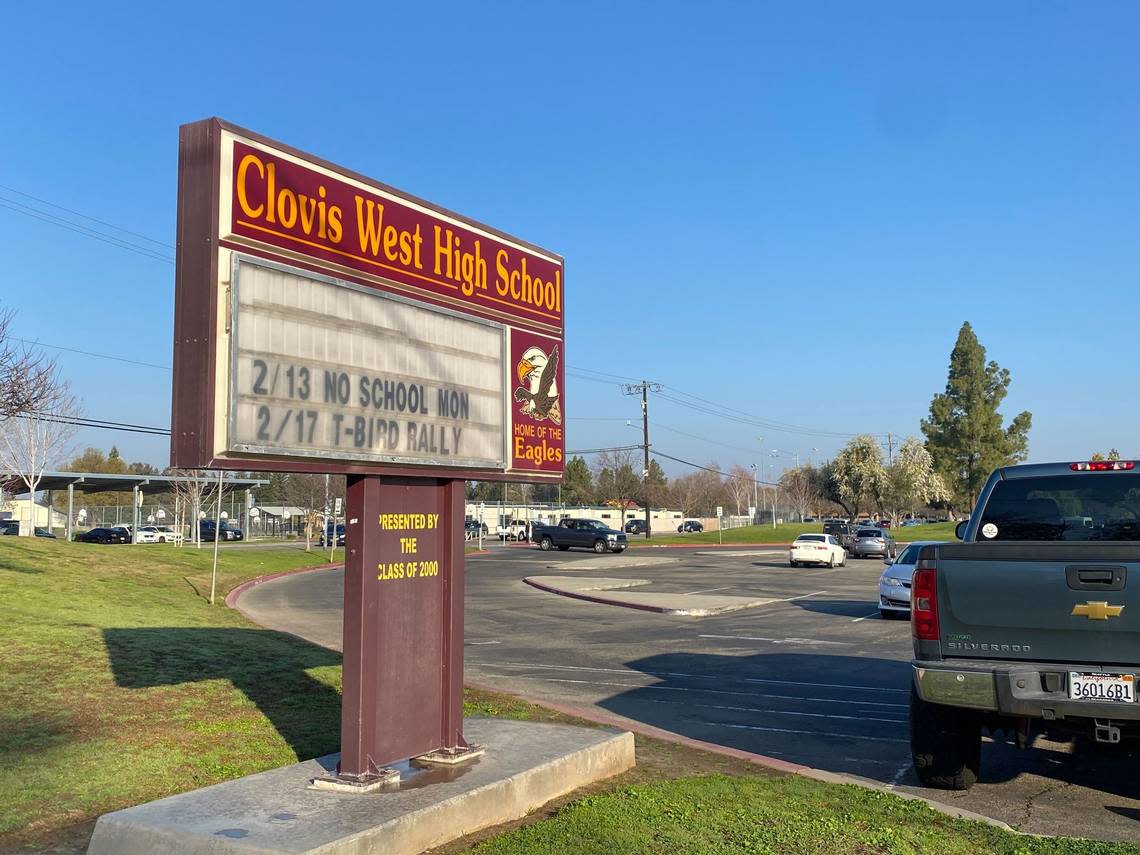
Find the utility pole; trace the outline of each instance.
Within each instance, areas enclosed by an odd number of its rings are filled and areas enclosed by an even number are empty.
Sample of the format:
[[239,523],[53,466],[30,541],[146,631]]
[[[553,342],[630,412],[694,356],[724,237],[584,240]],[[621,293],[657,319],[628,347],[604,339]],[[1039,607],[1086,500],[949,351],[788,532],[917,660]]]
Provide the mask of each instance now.
[[[649,483],[650,467],[649,450],[648,391],[660,392],[661,385],[643,380],[640,384],[626,384],[622,387],[624,395],[635,395],[640,392],[642,400],[643,422],[643,479],[645,510],[645,538],[649,539],[651,535],[651,510],[649,498]],[[624,509],[622,516],[624,520]]]
[[893,437],[891,432],[888,432],[887,436],[888,458],[888,466],[893,465]]

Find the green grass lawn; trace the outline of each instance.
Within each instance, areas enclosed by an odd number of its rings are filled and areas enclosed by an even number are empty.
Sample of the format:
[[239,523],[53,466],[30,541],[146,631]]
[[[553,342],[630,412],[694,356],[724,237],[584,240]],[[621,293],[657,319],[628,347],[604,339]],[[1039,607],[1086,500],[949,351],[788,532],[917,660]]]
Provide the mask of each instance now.
[[[0,584],[7,616],[0,626],[0,815],[0,853],[47,849],[57,853],[83,853],[94,818],[107,811],[338,750],[341,657],[293,636],[256,627],[235,611],[207,604],[211,550],[160,546],[102,546],[5,537],[0,540]],[[831,854],[924,852],[1127,853],[1136,848],[1019,838],[980,825],[955,821],[887,795],[774,774],[736,759],[638,737],[638,768],[536,812],[503,836],[477,835],[476,853],[611,853],[826,852]],[[245,548],[221,551],[219,597],[244,579],[324,561],[326,553]],[[509,696],[467,690],[465,713],[557,721],[574,720]],[[448,853],[466,850],[473,838],[448,846]]]
[[219,561],[218,605],[208,605],[212,549],[161,545],[108,546],[8,537],[0,541],[0,589],[4,594],[5,620],[0,623],[0,768],[0,833],[76,822],[112,809],[338,749],[340,656],[286,635],[259,629],[220,603],[227,591],[246,578],[326,562],[328,553],[286,550],[222,549]]
[[887,853],[927,853],[931,855],[1101,855],[1140,852],[1137,846],[1019,836],[981,823],[950,819],[921,803],[858,787],[827,785],[796,776],[770,778],[715,775],[653,782],[582,798],[563,807],[551,818],[516,830],[477,845],[472,851],[478,855],[724,855],[737,853],[785,853],[829,855]]
[[[799,535],[805,533],[822,532],[823,523],[783,523],[775,526],[767,525],[746,526],[723,531],[723,542],[735,544],[766,544],[791,542]],[[916,540],[954,540],[955,523],[935,523],[912,527],[894,529],[892,533],[898,542]],[[715,544],[721,541],[717,531],[706,531],[701,533],[671,534],[660,537],[655,536],[647,541],[642,537],[630,535],[631,546],[645,546],[677,544]]]

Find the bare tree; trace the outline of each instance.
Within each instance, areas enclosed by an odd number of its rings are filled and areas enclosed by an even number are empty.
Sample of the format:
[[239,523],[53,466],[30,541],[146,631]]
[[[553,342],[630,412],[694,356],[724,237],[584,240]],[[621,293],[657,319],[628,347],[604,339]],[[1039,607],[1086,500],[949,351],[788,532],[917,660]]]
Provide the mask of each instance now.
[[597,490],[601,499],[608,504],[612,504],[619,509],[619,530],[624,528],[626,511],[631,500],[642,492],[642,483],[634,467],[634,458],[631,450],[607,451],[599,455],[595,464]]
[[748,501],[754,496],[755,482],[752,470],[737,464],[730,471],[726,483],[727,492],[736,506],[736,515],[742,515],[741,506],[747,506]]
[[11,334],[11,325],[14,315],[12,309],[0,310],[0,421],[11,417],[50,410],[59,391],[60,382],[54,360],[49,358],[41,351],[17,343]]
[[323,511],[325,503],[326,487],[325,476],[320,474],[295,474],[289,474],[285,483],[284,495],[288,503],[300,507],[305,513],[306,524],[304,530],[306,552],[311,550],[313,536],[324,518]]
[[804,466],[786,471],[780,478],[780,486],[787,501],[792,510],[798,515],[801,522],[804,516],[812,505],[821,499],[811,468]]
[[[190,525],[189,540],[201,549],[201,537],[199,521],[203,507],[206,503],[206,497],[212,488],[211,481],[206,470],[196,470],[174,469],[169,472],[170,477],[176,479],[172,483],[172,491],[175,495],[176,505],[175,527],[177,531],[184,531],[186,526]],[[187,523],[188,518],[191,522]]]
[[37,392],[36,409],[6,413],[0,423],[0,469],[20,480],[30,494],[33,511],[30,525],[19,533],[25,536],[33,536],[35,527],[34,502],[38,486],[48,465],[74,452],[69,444],[77,429],[75,422],[80,413],[79,404],[66,382],[61,380],[53,365],[51,372],[48,392]]

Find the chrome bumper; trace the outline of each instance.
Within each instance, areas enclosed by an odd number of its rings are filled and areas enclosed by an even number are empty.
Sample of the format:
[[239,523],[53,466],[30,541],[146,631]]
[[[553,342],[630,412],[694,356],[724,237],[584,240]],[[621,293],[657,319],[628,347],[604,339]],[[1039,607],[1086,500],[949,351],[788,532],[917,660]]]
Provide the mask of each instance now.
[[972,660],[951,661],[937,663],[913,661],[915,691],[925,701],[951,706],[998,712],[1004,716],[1059,720],[1070,718],[1140,721],[1140,703],[1095,703],[1071,700],[1068,696],[1068,670],[1113,673],[1137,673],[1140,669],[1114,668],[1043,663],[996,663]]

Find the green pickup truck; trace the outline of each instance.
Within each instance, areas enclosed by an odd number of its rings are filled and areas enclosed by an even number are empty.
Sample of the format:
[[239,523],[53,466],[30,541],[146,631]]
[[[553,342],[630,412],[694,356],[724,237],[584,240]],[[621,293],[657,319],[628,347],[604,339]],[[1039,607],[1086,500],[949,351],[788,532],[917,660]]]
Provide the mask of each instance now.
[[913,681],[910,710],[911,745],[914,768],[925,786],[966,790],[978,779],[982,728],[1025,747],[1036,730],[1083,736],[1104,744],[1140,737],[1140,710],[1135,689],[1140,669],[1140,469],[1133,460],[1012,466],[994,471],[983,489],[971,519],[958,527],[959,542],[926,546],[921,550],[912,580]]

